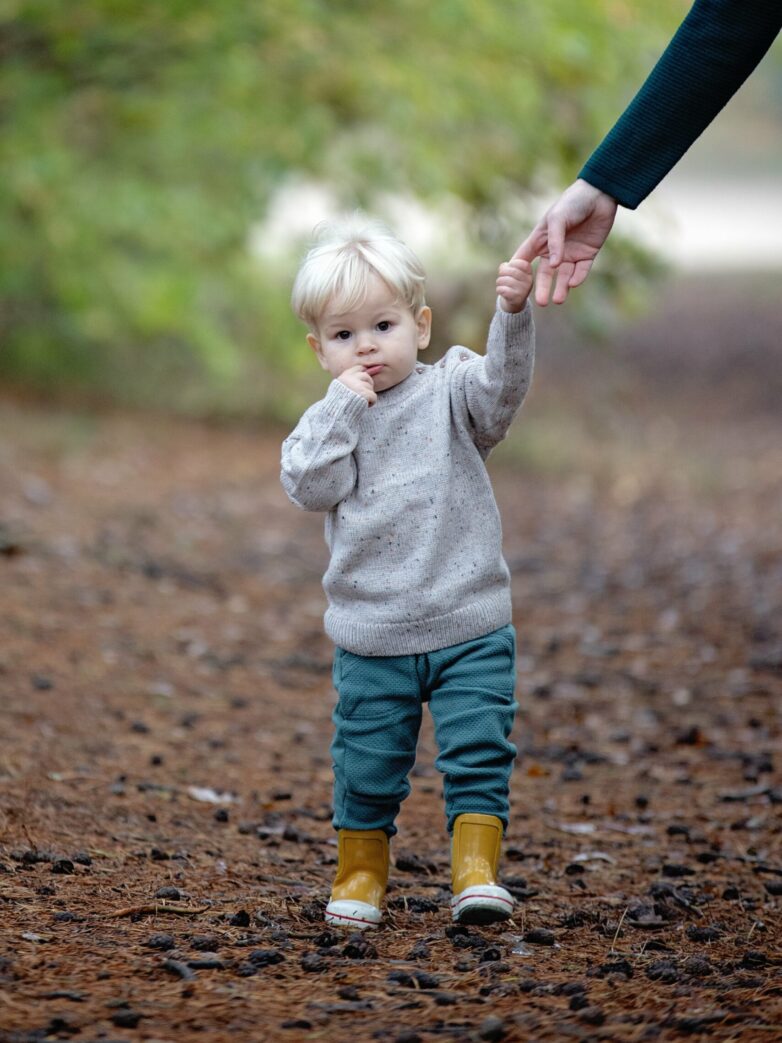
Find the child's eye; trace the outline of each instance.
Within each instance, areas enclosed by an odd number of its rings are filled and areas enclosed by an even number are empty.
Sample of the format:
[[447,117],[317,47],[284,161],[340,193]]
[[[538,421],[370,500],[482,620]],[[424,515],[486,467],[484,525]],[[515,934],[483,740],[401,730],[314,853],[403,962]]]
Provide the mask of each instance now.
[[339,330],[335,335],[335,339],[344,341],[350,338],[350,331],[344,330]]
[[388,332],[391,328],[391,322],[387,320],[383,320],[377,323],[377,327],[380,332]]

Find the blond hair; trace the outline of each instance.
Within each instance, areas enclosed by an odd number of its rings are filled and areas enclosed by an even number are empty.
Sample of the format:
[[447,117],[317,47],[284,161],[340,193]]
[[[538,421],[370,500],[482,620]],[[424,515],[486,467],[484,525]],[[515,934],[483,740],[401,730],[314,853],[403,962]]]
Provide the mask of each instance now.
[[346,313],[361,305],[366,297],[371,276],[377,275],[397,294],[399,298],[416,316],[425,303],[424,291],[425,271],[416,254],[382,222],[359,213],[331,222],[323,222],[315,228],[313,242],[300,267],[293,285],[291,303],[294,313],[313,330],[329,303]]

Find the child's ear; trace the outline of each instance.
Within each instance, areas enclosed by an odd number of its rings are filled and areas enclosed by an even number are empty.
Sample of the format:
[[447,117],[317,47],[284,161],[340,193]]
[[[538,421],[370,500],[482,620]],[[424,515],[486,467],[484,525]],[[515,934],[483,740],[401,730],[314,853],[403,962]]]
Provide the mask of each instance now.
[[325,370],[328,368],[321,348],[320,342],[314,334],[309,333],[306,338],[309,345],[315,353],[321,366]]
[[416,318],[416,323],[418,334],[418,350],[422,351],[429,345],[431,334],[431,322],[432,316],[431,309],[427,306],[423,306],[420,310]]

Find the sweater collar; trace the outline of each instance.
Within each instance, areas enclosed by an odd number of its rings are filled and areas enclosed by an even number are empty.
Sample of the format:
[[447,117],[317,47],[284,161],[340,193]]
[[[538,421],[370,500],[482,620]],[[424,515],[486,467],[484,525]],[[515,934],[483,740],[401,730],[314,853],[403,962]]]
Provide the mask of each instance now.
[[399,383],[388,389],[379,393],[377,398],[376,407],[385,407],[402,401],[415,391],[419,385],[424,374],[429,367],[422,363],[417,363],[411,374]]

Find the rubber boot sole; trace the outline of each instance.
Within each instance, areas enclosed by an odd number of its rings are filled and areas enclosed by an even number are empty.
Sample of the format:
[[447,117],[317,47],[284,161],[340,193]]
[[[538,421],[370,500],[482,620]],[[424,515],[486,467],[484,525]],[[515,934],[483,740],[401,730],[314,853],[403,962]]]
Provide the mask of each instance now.
[[380,923],[381,915],[380,909],[368,903],[358,901],[342,900],[330,901],[325,910],[325,921],[328,925],[350,927],[357,931],[375,927]]
[[475,885],[465,889],[450,900],[453,921],[466,924],[486,924],[508,919],[512,916],[514,905],[513,898],[506,889],[496,885]]

